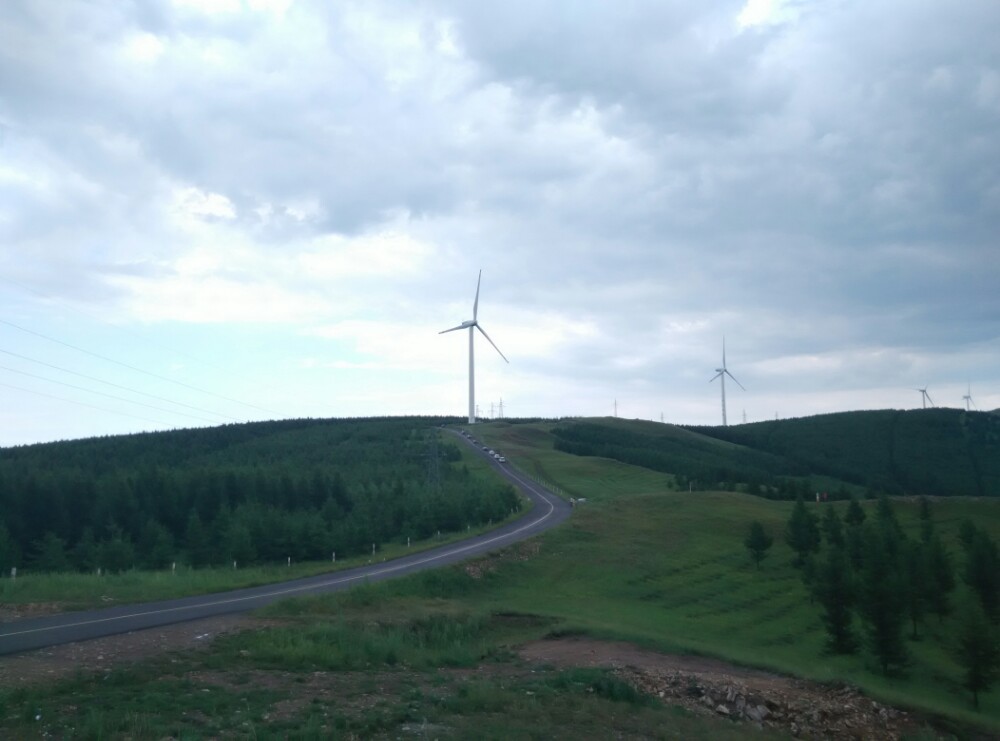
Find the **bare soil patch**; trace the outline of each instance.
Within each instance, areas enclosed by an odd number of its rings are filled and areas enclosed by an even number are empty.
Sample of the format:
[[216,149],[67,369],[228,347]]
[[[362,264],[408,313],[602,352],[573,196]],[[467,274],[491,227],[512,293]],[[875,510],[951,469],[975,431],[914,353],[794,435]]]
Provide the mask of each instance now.
[[796,737],[830,739],[897,739],[920,731],[944,738],[951,738],[950,734],[936,734],[926,718],[873,701],[852,687],[826,685],[730,664],[712,658],[657,653],[630,644],[576,637],[532,642],[521,647],[517,653],[526,661],[558,667],[604,667],[613,669],[616,675],[641,691],[700,714],[712,714],[787,732]]

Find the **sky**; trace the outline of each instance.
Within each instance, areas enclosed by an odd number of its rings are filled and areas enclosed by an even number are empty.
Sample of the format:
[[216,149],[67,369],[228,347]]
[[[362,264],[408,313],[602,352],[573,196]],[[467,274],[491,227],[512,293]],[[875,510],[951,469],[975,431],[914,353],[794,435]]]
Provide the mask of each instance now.
[[683,424],[721,424],[719,369],[725,340],[727,367],[744,388],[726,384],[729,424],[861,409],[920,408],[922,386],[937,406],[1000,408],[1000,14],[997,0],[924,0],[527,2],[232,0],[98,1],[7,0],[0,5],[0,446],[265,419],[467,413],[468,342],[464,332],[437,334],[470,318],[480,269],[479,321],[510,363],[477,336],[476,383],[480,416],[536,417],[617,415]]

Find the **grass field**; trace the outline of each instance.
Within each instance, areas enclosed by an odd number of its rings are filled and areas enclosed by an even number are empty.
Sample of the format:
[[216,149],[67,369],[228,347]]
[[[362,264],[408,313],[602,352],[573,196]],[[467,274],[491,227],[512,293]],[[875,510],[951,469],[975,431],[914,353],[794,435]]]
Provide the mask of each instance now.
[[[521,469],[587,502],[577,507],[570,522],[538,539],[537,546],[483,559],[474,574],[459,566],[318,598],[303,598],[272,605],[265,613],[286,625],[222,638],[203,654],[176,657],[96,678],[82,677],[50,686],[0,692],[0,730],[12,735],[40,728],[34,715],[52,719],[46,729],[58,737],[70,726],[89,730],[79,736],[198,737],[227,732],[256,737],[415,736],[505,738],[575,738],[609,734],[661,738],[773,738],[724,720],[695,716],[635,693],[609,673],[596,670],[531,670],[514,659],[510,647],[541,636],[580,633],[627,640],[659,650],[702,654],[824,681],[850,683],[885,701],[950,719],[955,725],[1000,735],[1000,689],[980,696],[981,710],[974,713],[948,649],[956,619],[928,620],[921,642],[908,642],[912,660],[902,676],[886,680],[866,656],[830,657],[823,652],[824,631],[780,537],[792,504],[726,492],[677,492],[673,477],[611,461],[566,455],[554,450],[545,425],[477,425],[475,436],[512,458]],[[1000,502],[958,498],[932,500],[936,528],[958,558],[957,528],[964,518],[1000,536]],[[777,540],[758,572],[741,543],[751,519],[761,521]],[[917,501],[897,499],[893,505],[904,529],[916,532]]]

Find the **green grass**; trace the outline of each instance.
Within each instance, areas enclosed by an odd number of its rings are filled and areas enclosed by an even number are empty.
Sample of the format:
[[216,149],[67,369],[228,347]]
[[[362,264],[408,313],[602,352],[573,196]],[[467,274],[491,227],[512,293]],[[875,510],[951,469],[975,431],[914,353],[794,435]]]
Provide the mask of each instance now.
[[[492,424],[477,426],[477,434],[491,445],[517,456],[558,485],[589,500],[565,527],[547,535],[540,555],[527,564],[510,564],[491,587],[489,604],[559,618],[590,633],[636,641],[659,649],[693,652],[824,681],[850,682],[893,704],[914,707],[1000,732],[1000,687],[981,697],[981,712],[974,713],[949,647],[957,620],[928,618],[922,641],[910,642],[911,662],[903,677],[886,679],[865,656],[835,657],[823,653],[824,635],[817,608],[811,604],[782,535],[792,505],[734,493],[668,491],[670,477],[605,459],[576,457],[553,450],[545,427]],[[962,563],[957,534],[959,522],[968,518],[1000,538],[1000,500],[942,497],[931,502],[935,523],[957,563]],[[751,520],[759,520],[775,538],[775,544],[758,573],[741,543]],[[918,500],[898,499],[893,504],[904,530],[917,534]],[[873,517],[874,503],[866,503],[868,514]],[[825,504],[844,511],[846,504]]]

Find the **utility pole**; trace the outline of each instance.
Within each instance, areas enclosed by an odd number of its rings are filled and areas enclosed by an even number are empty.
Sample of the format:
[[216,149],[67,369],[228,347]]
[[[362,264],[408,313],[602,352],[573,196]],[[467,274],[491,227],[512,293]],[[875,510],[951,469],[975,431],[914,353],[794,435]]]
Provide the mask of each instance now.
[[742,415],[742,420],[745,425],[747,421],[747,419],[745,409],[744,408]]
[[490,418],[493,419],[495,418],[495,406],[494,402],[491,402],[490,411]]
[[664,423],[664,416],[663,412],[661,412],[660,417],[660,422],[663,423]]
[[499,413],[500,419],[504,419],[504,405],[502,397],[500,398],[499,407]]
[[617,418],[618,414],[617,399],[615,399],[614,402],[614,417]]

